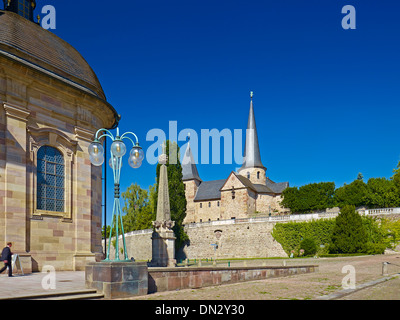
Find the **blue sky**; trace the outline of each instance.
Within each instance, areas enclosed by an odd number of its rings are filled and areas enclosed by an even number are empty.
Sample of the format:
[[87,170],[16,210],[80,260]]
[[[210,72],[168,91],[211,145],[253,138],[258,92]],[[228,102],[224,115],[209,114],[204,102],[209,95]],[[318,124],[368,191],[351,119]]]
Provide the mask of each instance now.
[[[89,0],[80,2],[39,0],[36,15],[46,3],[54,5],[57,11],[57,28],[53,32],[74,46],[90,64],[96,73],[110,102],[122,116],[119,130],[136,132],[145,151],[153,142],[145,140],[147,132],[156,127],[168,132],[169,121],[178,121],[178,131],[190,127],[200,134],[200,129],[243,129],[243,140],[249,111],[249,92],[254,90],[254,103],[262,160],[267,169],[267,175],[276,182],[289,181],[291,186],[300,186],[311,182],[334,181],[337,187],[353,181],[361,171],[366,180],[371,177],[390,177],[400,158],[399,138],[400,74],[399,3],[392,0],[345,0],[282,0],[278,1],[194,0],[99,1]],[[144,163],[140,169],[134,170],[124,163],[121,191],[137,181],[144,189],[155,182],[155,165]],[[216,165],[198,165],[199,174],[203,180],[223,179],[238,166],[234,164]],[[342,29],[342,7],[349,4],[356,8],[356,30]]]

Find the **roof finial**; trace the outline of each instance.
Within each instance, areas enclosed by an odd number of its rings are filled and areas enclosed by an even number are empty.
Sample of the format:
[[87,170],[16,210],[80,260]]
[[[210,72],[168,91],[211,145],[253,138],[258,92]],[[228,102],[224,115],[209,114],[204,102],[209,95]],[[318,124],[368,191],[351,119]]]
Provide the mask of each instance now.
[[253,91],[250,91],[250,97],[252,100],[254,93]]

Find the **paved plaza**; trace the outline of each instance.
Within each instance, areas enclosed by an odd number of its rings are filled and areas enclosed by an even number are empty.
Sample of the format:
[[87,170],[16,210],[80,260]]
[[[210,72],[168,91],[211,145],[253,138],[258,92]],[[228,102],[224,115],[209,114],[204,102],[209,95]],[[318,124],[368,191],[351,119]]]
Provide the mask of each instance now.
[[[196,289],[187,289],[178,291],[157,293],[130,299],[139,300],[143,299],[150,300],[252,300],[317,299],[334,299],[351,300],[355,299],[394,300],[400,300],[400,255],[394,255],[361,256],[340,258],[277,259],[237,261],[231,261],[230,265],[248,265],[265,264],[273,266],[282,265],[284,260],[287,265],[319,264],[319,272],[292,276],[281,278],[276,278]],[[55,289],[46,289],[49,283],[46,273],[37,273],[9,278],[4,274],[0,274],[0,299],[24,297],[41,294],[85,290],[84,271],[78,272],[56,272]],[[355,274],[356,290],[350,291],[342,290],[342,280],[348,273],[342,273],[343,266],[354,266]],[[389,262],[387,276],[382,275],[382,265],[385,261]]]
[[20,275],[18,274],[11,278],[10,278],[4,273],[0,275],[0,286],[3,290],[0,290],[0,299],[18,298],[34,296],[51,293],[62,293],[74,291],[86,290],[85,285],[85,275],[84,271],[75,272],[63,271],[59,271],[55,273],[55,288],[50,288],[51,280],[49,279],[50,273],[35,273],[24,275]]
[[[400,270],[400,254],[398,255],[356,256],[355,257],[307,259],[286,259],[286,265],[314,264],[319,265],[319,271],[315,273],[296,275],[280,278],[276,278],[196,289],[188,289],[172,292],[164,292],[148,295],[144,297],[136,297],[131,299],[179,300],[287,300],[298,299],[303,300],[326,299],[367,299],[400,300],[400,278],[398,278]],[[349,273],[342,273],[343,266],[354,266],[355,272],[356,288],[365,286],[361,291],[354,291],[342,290],[342,280]],[[269,265],[282,265],[284,259],[273,259],[271,260],[261,260]],[[382,263],[386,261],[390,262],[388,269],[389,276],[382,276]],[[260,264],[260,260],[247,261],[247,265]]]

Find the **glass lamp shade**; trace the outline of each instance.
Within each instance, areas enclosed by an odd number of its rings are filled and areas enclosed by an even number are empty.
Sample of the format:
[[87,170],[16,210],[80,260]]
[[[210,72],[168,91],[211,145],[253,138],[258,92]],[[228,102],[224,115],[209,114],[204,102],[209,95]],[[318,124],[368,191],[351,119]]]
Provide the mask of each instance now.
[[[112,156],[114,157],[110,157],[109,161],[109,165],[112,169],[113,167],[114,164],[114,169],[115,169],[118,162],[117,163],[118,159],[119,158]],[[122,160],[120,163],[120,167],[122,167]]]
[[91,163],[95,166],[101,166],[103,164],[104,160],[104,156],[102,154],[98,154],[93,156],[91,155],[89,155]]
[[140,167],[142,165],[142,161],[140,161],[135,158],[131,156],[130,158],[129,156],[128,162],[131,167],[135,169]]
[[137,161],[142,162],[144,158],[144,152],[142,148],[140,146],[136,145],[136,146],[132,148],[130,152],[130,156],[132,159],[132,160],[136,159]]
[[88,150],[90,156],[93,157],[103,156],[104,154],[104,149],[101,143],[94,141],[89,145]]
[[117,157],[121,157],[125,155],[126,151],[126,146],[123,141],[119,140],[116,140],[112,143],[111,148],[111,153],[115,156]]

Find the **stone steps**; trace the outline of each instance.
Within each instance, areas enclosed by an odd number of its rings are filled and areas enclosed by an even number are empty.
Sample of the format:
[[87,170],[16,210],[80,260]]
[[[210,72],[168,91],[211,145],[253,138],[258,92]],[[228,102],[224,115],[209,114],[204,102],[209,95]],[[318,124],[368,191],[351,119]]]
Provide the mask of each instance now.
[[23,296],[12,296],[14,297],[0,299],[1,300],[91,300],[104,298],[104,294],[98,293],[93,289],[88,289],[84,290],[79,290],[59,292],[50,292],[46,293],[34,294]]

